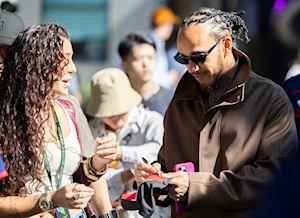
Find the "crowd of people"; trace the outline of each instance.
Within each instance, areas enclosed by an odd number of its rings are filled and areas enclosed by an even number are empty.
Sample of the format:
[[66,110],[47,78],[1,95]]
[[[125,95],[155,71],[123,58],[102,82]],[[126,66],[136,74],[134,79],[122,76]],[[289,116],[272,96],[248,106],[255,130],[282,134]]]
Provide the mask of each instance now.
[[[246,218],[259,217],[260,205],[268,194],[268,189],[285,168],[285,163],[291,163],[297,150],[299,130],[299,76],[289,78],[282,87],[252,71],[249,56],[233,46],[236,40],[249,43],[248,28],[241,16],[244,12],[230,12],[204,7],[192,12],[183,19],[178,31],[174,59],[178,65],[186,68],[186,72],[182,73],[182,68],[169,64],[165,44],[180,19],[168,7],[160,7],[154,11],[152,18],[153,28],[149,33],[131,32],[122,39],[118,46],[122,69],[110,67],[96,71],[91,80],[91,94],[86,113],[89,117],[89,123],[81,107],[81,96],[70,94],[70,83],[77,70],[72,58],[74,53],[69,33],[59,23],[36,24],[25,28],[22,19],[14,13],[2,10],[0,16],[5,25],[0,31],[1,58],[0,99],[0,217],[22,217],[117,218],[142,218],[138,210],[126,210],[121,203],[122,194],[137,187],[152,175],[168,179],[164,207],[156,206],[151,218],[179,218],[192,217],[209,218],[213,217]],[[189,162],[194,166],[193,172],[186,169],[174,172],[174,166]],[[184,204],[188,209],[183,212],[177,209]]]

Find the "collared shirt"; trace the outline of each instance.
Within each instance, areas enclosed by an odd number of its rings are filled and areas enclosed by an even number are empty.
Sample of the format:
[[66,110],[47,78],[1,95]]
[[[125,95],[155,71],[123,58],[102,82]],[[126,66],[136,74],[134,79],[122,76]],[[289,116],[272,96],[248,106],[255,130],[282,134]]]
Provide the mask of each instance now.
[[230,71],[223,75],[218,79],[216,81],[208,90],[203,89],[202,95],[204,102],[206,111],[207,110],[218,103],[218,101],[226,91],[227,91],[231,84],[233,80],[239,69],[239,62],[238,58],[236,58],[236,62],[234,66]]

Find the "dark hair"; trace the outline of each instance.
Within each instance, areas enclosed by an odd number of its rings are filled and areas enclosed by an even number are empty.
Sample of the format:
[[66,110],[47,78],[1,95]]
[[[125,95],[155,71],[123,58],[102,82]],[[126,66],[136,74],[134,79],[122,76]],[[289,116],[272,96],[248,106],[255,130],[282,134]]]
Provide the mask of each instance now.
[[124,38],[120,41],[118,48],[119,55],[121,56],[122,60],[126,59],[126,58],[132,51],[135,46],[142,44],[147,44],[153,46],[155,50],[155,43],[147,36],[144,33],[140,32],[133,32],[131,33],[130,33]]
[[7,1],[3,1],[1,4],[1,9],[4,10],[11,12],[16,12],[18,8],[17,5],[18,4],[12,4],[11,2]]
[[18,195],[21,188],[25,186],[26,181],[24,176],[28,175],[41,182],[44,174],[43,155],[45,153],[44,146],[45,125],[49,126],[51,134],[54,134],[49,121],[54,109],[51,101],[54,96],[52,91],[53,81],[62,76],[61,65],[67,63],[63,53],[63,38],[70,39],[67,31],[60,26],[55,24],[41,24],[39,25],[34,25],[21,32],[14,42],[11,46],[4,63],[5,67],[0,78],[0,151],[2,155],[9,174],[8,177],[0,181],[0,195]]
[[[190,13],[188,16],[184,18],[182,25],[184,27],[195,25],[201,23],[209,22],[210,28],[210,33],[217,38],[224,36],[229,35],[233,38],[247,43],[251,40],[248,36],[248,30],[243,19],[239,16],[245,13],[244,11],[236,12],[227,12],[212,8],[203,7],[195,11]],[[239,35],[244,34],[244,39]]]

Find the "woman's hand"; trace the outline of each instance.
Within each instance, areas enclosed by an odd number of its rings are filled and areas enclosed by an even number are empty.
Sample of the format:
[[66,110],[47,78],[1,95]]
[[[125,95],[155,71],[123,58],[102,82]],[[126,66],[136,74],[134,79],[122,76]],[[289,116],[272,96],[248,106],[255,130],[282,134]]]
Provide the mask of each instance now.
[[52,198],[54,208],[61,207],[69,209],[82,209],[86,207],[89,201],[94,194],[94,190],[91,188],[82,184],[73,183],[62,187],[59,189],[55,191],[50,193],[51,198]]

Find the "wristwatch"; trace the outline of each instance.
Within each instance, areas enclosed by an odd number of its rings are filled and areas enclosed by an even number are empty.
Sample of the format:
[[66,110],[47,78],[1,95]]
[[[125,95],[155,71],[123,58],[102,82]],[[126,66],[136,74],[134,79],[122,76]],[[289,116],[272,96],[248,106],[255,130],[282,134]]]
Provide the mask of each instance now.
[[119,216],[116,210],[114,209],[110,211],[106,214],[99,216],[99,218],[119,218]]
[[49,212],[53,210],[54,209],[53,207],[53,203],[52,199],[49,194],[49,192],[45,192],[47,193],[44,193],[40,196],[39,201],[39,205],[40,209],[44,212]]

